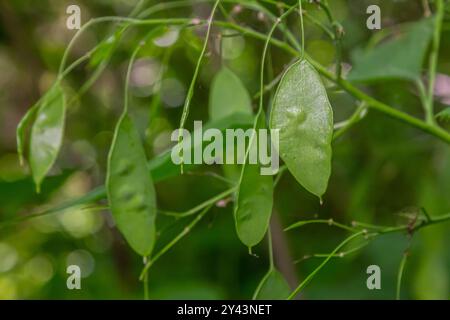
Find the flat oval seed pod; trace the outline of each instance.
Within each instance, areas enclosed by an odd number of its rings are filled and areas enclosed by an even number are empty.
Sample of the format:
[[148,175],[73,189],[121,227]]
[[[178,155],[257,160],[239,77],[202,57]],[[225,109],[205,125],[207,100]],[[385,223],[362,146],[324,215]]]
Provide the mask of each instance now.
[[[40,190],[40,186],[43,180],[53,165],[58,155],[61,145],[63,137],[66,108],[66,101],[64,93],[62,89],[59,85],[54,85],[46,95],[42,99],[36,111],[36,117],[31,129],[29,156],[29,161],[31,170],[36,186],[38,193]],[[23,138],[19,139],[19,150],[23,148]],[[24,125],[31,119],[26,115]],[[34,111],[30,110],[30,118]],[[21,131],[22,126],[19,127]]]
[[149,172],[146,156],[137,131],[132,121],[128,115],[123,114],[117,124],[113,141],[108,160],[108,166],[106,186],[110,208],[117,226],[131,247],[139,254],[143,256],[149,256],[154,246],[155,236],[156,198],[152,178]]
[[[263,239],[268,228],[273,206],[273,180],[271,175],[262,175],[260,171],[260,165],[256,164],[249,164],[248,159],[243,166],[240,181],[239,181],[235,204],[235,211],[234,215],[237,233],[240,240],[251,249]],[[260,115],[256,129],[264,127],[264,117]],[[251,148],[255,147],[257,140],[255,136]]]
[[331,165],[332,151],[331,146],[333,131],[333,115],[326,91],[316,70],[305,60],[301,60],[292,65],[283,76],[275,95],[271,114],[270,125],[271,129],[280,129],[279,153],[289,170],[300,184],[307,190],[320,198],[326,191],[331,171]]
[[290,295],[291,291],[287,282],[283,276],[279,271],[274,268],[272,268],[263,278],[257,288],[252,299],[257,300],[285,300]]

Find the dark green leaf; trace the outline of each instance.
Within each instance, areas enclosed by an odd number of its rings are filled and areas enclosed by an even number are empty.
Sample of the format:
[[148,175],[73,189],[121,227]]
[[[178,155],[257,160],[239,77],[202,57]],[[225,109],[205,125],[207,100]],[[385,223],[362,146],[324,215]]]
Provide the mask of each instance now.
[[108,160],[108,166],[106,186],[111,211],[118,228],[133,249],[139,254],[143,256],[149,256],[154,246],[155,236],[156,198],[152,178],[150,174],[144,150],[138,133],[132,121],[127,114],[123,114],[117,125],[113,141]]
[[[250,248],[259,243],[263,238],[268,228],[273,206],[273,180],[271,175],[261,175],[259,164],[249,164],[248,159],[243,166],[236,196],[234,217],[238,236],[241,241]],[[264,128],[264,118],[262,115],[258,120],[257,128]],[[255,136],[250,147],[250,149],[257,145],[257,140]]]
[[431,39],[433,34],[434,20],[431,17],[412,24],[402,33],[390,41],[382,44],[364,54],[356,60],[350,73],[348,79],[352,81],[363,82],[380,81],[388,79],[400,79],[415,80],[419,78],[421,74],[423,61]]
[[326,191],[331,171],[331,163],[332,151],[331,146],[333,130],[333,113],[324,87],[319,76],[315,70],[308,62],[303,60],[295,63],[285,73],[275,94],[270,123],[271,129],[279,129],[280,138],[279,145],[280,156],[286,164],[289,170],[301,185],[320,198]]
[[[29,160],[32,173],[38,192],[39,192],[41,183],[56,160],[60,149],[63,137],[65,117],[66,107],[66,101],[64,93],[60,86],[56,83],[42,99],[36,112],[36,118],[31,129]],[[19,149],[23,148],[23,141],[21,137]],[[25,119],[25,124],[30,120]]]

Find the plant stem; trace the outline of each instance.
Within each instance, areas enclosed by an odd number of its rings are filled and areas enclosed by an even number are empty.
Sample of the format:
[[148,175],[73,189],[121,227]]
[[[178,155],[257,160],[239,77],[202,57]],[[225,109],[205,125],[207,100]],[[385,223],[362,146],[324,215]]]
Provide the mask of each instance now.
[[175,24],[186,23],[186,19],[173,18],[171,19],[163,19],[143,20],[134,18],[114,16],[106,16],[92,19],[85,24],[83,26],[74,36],[69,43],[63,55],[59,68],[58,77],[61,78],[61,75],[65,69],[67,63],[68,57],[71,51],[77,40],[86,30],[95,25],[107,22],[126,23],[137,25],[147,25],[170,24]]
[[445,222],[450,221],[450,213],[446,214],[436,217],[429,218],[420,222],[414,226],[412,227],[408,225],[399,226],[395,227],[389,227],[381,229],[374,234],[374,235],[391,233],[398,232],[407,231],[411,234],[425,227]]
[[138,53],[142,47],[142,43],[140,43],[135,49],[133,52],[128,65],[125,82],[124,95],[124,111],[122,112],[126,113],[128,112],[129,102],[129,85],[131,76],[132,68],[134,64],[136,57]]
[[342,136],[345,133],[353,126],[360,121],[366,116],[367,112],[367,107],[364,102],[356,109],[356,110],[349,119],[340,124],[339,123],[335,125],[335,129],[338,129],[335,132],[333,136],[333,140],[335,140]]
[[296,297],[299,292],[309,283],[312,279],[328,262],[338,251],[348,243],[357,237],[358,237],[364,234],[366,232],[362,231],[355,234],[353,234],[340,243],[328,256],[317,268],[306,277],[304,281],[299,284],[295,290],[291,293],[287,299],[290,300]]
[[[144,294],[144,300],[149,300],[149,296],[148,283],[148,273],[146,273],[143,280]],[[144,257],[143,263],[144,261],[144,267],[147,262],[147,257]]]
[[274,269],[274,256],[273,249],[272,236],[272,232],[270,226],[268,229],[268,238],[269,256],[269,271]]
[[440,41],[442,25],[443,20],[444,16],[444,9],[443,0],[435,0],[436,8],[435,27],[434,29],[432,46],[429,61],[429,73],[428,86],[427,115],[426,119],[427,123],[431,125],[435,123],[434,116],[434,105],[433,98],[437,66],[439,54]]
[[[388,227],[364,224],[357,222],[352,223],[355,225],[365,226],[371,229],[376,229],[375,233],[370,233],[365,229],[355,233],[351,236],[343,241],[335,250],[328,254],[312,255],[314,257],[321,257],[326,256],[326,258],[296,289],[287,299],[293,299],[301,289],[307,285],[307,284],[324,265],[333,257],[342,257],[342,254],[338,254],[338,251],[353,239],[360,235],[365,235],[366,240],[373,239],[384,234],[407,231],[411,235],[420,229],[429,226],[450,221],[450,213],[435,217],[430,217],[425,220],[423,220],[414,226],[409,225],[405,225],[394,227]],[[304,225],[314,223],[326,223],[330,220],[308,220],[304,221],[300,221],[288,227],[285,231]],[[397,292],[398,292],[404,267],[406,260],[404,256],[399,269],[399,274],[397,282]],[[333,224],[340,227],[344,226],[344,229],[350,231],[355,232],[354,228],[349,229],[347,226],[339,224]],[[358,250],[368,244],[368,242],[362,246],[355,248],[355,250],[350,249],[347,253]]]
[[225,198],[230,195],[236,191],[236,187],[233,187],[219,194],[204,202],[189,210],[185,212],[181,213],[167,211],[161,212],[166,215],[171,216],[178,218],[183,218],[194,214],[201,210],[214,204],[220,200]]
[[[217,0],[214,5],[209,18],[207,22],[207,30],[202,50],[198,59],[195,69],[186,97],[181,118],[180,122],[179,129],[178,143],[181,143],[183,134],[182,133],[186,121],[189,114],[190,103],[194,93],[194,87],[196,83],[198,76],[201,64],[207,48],[211,29],[214,16],[216,10],[221,0]],[[180,168],[183,174],[183,165],[184,161],[182,161]]]
[[301,55],[302,53],[301,59],[303,59],[305,52],[305,35],[304,28],[303,15],[302,0],[298,0],[299,12],[300,18],[301,36],[301,45],[302,43],[301,51]]
[[361,101],[366,102],[368,106],[393,118],[416,127],[437,137],[449,144],[450,144],[450,133],[439,127],[434,125],[431,125],[419,119],[385,104],[364,93],[358,89],[349,82],[343,79],[337,79],[326,69],[315,61],[310,59],[311,64],[325,77],[337,83],[342,88],[350,94]]
[[425,116],[425,120],[428,122],[431,116],[432,119],[433,117],[433,113],[431,109],[429,107],[427,93],[424,84],[421,79],[417,79],[415,82],[418,92],[419,96],[424,112]]
[[349,226],[336,222],[332,219],[316,219],[314,220],[310,220],[300,221],[296,223],[292,224],[284,229],[284,231],[288,231],[308,224],[326,224],[330,226],[334,226],[347,231],[353,232],[357,232],[358,230]]
[[409,254],[407,250],[403,255],[400,263],[397,277],[396,294],[396,300],[400,300],[401,294],[401,283],[407,259]]
[[[358,246],[348,250],[335,253],[332,257],[333,258],[343,258],[348,255],[358,251],[362,249],[367,246],[370,242],[368,241]],[[303,258],[296,261],[294,262],[296,263],[300,263],[298,262],[303,261],[310,258],[325,258],[329,256],[329,254],[322,254],[318,254],[307,255],[303,257]]]
[[324,10],[329,21],[333,29],[334,33],[334,41],[336,49],[336,78],[339,79],[341,78],[342,70],[342,40],[343,28],[339,23],[334,17],[331,11],[327,0],[322,1],[318,3],[320,7]]
[[180,234],[179,234],[173,239],[146,263],[140,275],[141,282],[145,277],[150,267],[162,256],[168,251],[185,236],[189,233],[192,229],[206,214],[210,209],[213,206],[211,205],[207,207],[192,220],[192,222],[187,225]]

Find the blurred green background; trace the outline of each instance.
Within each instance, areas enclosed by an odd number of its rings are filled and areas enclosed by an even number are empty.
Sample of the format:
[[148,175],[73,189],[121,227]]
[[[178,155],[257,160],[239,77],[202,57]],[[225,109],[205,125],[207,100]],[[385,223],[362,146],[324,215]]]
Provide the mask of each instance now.
[[[122,109],[124,79],[128,60],[134,47],[148,30],[145,26],[130,28],[120,42],[108,66],[89,91],[70,106],[61,155],[38,196],[28,172],[19,166],[15,140],[15,129],[22,116],[50,86],[55,79],[64,50],[76,31],[66,29],[66,8],[75,1],[0,0],[0,299],[124,299],[143,298],[142,284],[138,280],[143,260],[131,250],[117,231],[108,210],[77,208],[11,225],[7,221],[40,211],[81,195],[104,183],[107,156],[114,126]],[[425,207],[432,216],[450,212],[450,147],[435,138],[371,110],[369,115],[348,133],[334,143],[332,178],[322,206],[288,174],[284,175],[275,192],[274,238],[277,264],[293,286],[320,263],[320,259],[300,259],[305,255],[330,252],[345,236],[345,232],[326,226],[310,226],[284,233],[282,229],[295,221],[317,217],[348,223],[354,220],[385,225],[393,225],[408,222],[399,212],[409,207]],[[381,237],[359,252],[331,262],[306,288],[301,297],[309,299],[393,299],[398,266],[403,253],[411,241],[410,257],[407,263],[402,288],[402,299],[448,299],[450,295],[450,225],[446,223],[423,229],[410,240],[403,233]],[[250,298],[268,267],[267,245],[265,241],[254,250],[258,257],[250,256],[235,234],[231,203],[225,208],[215,207],[195,229],[152,267],[149,273],[150,298],[159,299],[229,299]],[[204,28],[177,29],[168,27],[157,40],[146,45],[134,67],[131,82],[131,111],[138,124],[150,158],[171,147],[170,133],[178,127],[183,103],[203,41]],[[212,37],[196,88],[188,126],[196,119],[207,121],[209,87],[213,76],[223,63],[238,74],[252,95],[258,92],[262,42],[240,35],[224,38],[221,57],[218,36],[222,30],[213,27]],[[383,28],[423,18],[422,1],[390,0],[386,1],[334,0],[330,3],[333,12],[346,30],[343,45],[344,61],[348,67],[376,32],[366,29],[366,6],[377,3],[381,8]],[[201,167],[193,173],[157,183],[158,205],[163,210],[187,210],[223,189],[223,184],[204,172],[221,173],[221,167]],[[378,99],[413,115],[423,116],[419,98],[410,83],[392,81],[367,87],[367,91]],[[111,15],[127,16],[138,2],[130,0],[78,0],[84,24],[90,18]],[[324,65],[331,68],[334,61],[334,47],[322,30],[306,22],[306,51]],[[262,14],[225,2],[224,7],[234,21],[267,33],[272,23]],[[89,50],[114,30],[113,24],[102,24],[87,31],[76,44],[71,56],[72,61]],[[329,95],[337,122],[347,119],[357,104],[349,95],[329,85]],[[191,6],[163,11],[152,17],[208,17],[212,3],[193,1]],[[182,230],[187,221],[159,216],[157,221],[159,228],[158,248]],[[65,89],[72,98],[94,71],[94,65],[82,65],[67,78]],[[447,82],[450,71],[450,28],[446,25],[443,32],[438,71]],[[82,291],[66,289],[66,267],[72,263],[82,267]],[[366,286],[366,268],[374,263],[382,269],[382,289],[369,291]],[[279,74],[292,59],[276,48],[271,50],[274,75]],[[450,102],[449,87],[439,95],[438,111]],[[306,10],[318,19],[325,21],[324,13],[314,5],[307,5]],[[295,34],[299,34],[298,19],[293,15],[287,22]],[[280,15],[280,8],[265,4],[275,15]],[[146,7],[162,2],[147,1]],[[224,20],[224,12],[216,16]]]

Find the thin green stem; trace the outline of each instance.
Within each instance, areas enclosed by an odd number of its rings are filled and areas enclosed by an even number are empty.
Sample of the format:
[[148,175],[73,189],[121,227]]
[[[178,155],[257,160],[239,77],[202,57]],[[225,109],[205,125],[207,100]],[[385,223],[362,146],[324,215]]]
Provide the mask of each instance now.
[[426,121],[429,122],[430,117],[433,118],[433,112],[431,108],[429,108],[429,106],[427,94],[425,87],[421,79],[417,79],[415,82],[418,92],[419,96],[424,112]]
[[380,230],[385,229],[390,227],[385,226],[381,226],[372,224],[355,221],[354,222],[353,220],[352,225],[356,227],[360,227],[370,229]]
[[332,219],[315,219],[313,220],[306,220],[297,222],[285,228],[284,231],[288,231],[305,225],[312,224],[326,224],[330,226],[334,226],[347,231],[353,232],[357,232],[360,231],[356,229],[346,225],[336,222]]
[[263,285],[266,281],[270,274],[275,268],[273,253],[273,249],[272,236],[271,229],[269,226],[268,233],[268,240],[269,260],[269,269],[256,289],[253,295],[252,300],[256,300],[261,290]]
[[[332,258],[343,258],[350,254],[354,253],[364,248],[369,244],[370,244],[370,241],[367,241],[360,245],[345,251],[338,252],[333,255],[332,254]],[[312,258],[325,258],[329,256],[330,255],[329,253],[325,254],[320,253],[318,254],[307,255],[300,259],[293,262],[296,264],[307,259]]]
[[125,81],[124,96],[124,113],[127,113],[129,109],[129,96],[130,96],[129,92],[131,76],[132,71],[134,63],[139,52],[149,39],[157,32],[158,32],[158,29],[153,29],[146,35],[144,39],[142,39],[133,52],[128,65],[126,77]]
[[[221,0],[217,0],[214,5],[212,11],[208,20],[206,36],[204,41],[202,50],[198,59],[190,85],[187,94],[184,105],[179,127],[179,131],[178,142],[181,143],[182,138],[183,134],[182,132],[184,128],[189,112],[192,97],[194,93],[194,89],[200,69],[201,64],[207,48],[211,30],[213,19],[217,8]],[[183,165],[184,161],[182,160],[180,168],[183,174]]]
[[449,214],[445,214],[437,217],[431,217],[431,220],[427,219],[428,220],[421,220],[420,222],[413,226],[408,225],[404,225],[395,227],[388,227],[380,230],[375,233],[375,235],[381,234],[385,234],[399,232],[407,231],[411,234],[425,227],[441,223],[450,221],[450,212]]
[[340,79],[342,74],[342,41],[343,29],[341,25],[334,17],[330,8],[327,0],[319,2],[319,6],[324,10],[329,21],[333,29],[334,33],[334,41],[336,49],[336,75],[337,79]]
[[268,233],[268,240],[269,258],[269,271],[274,269],[274,258],[273,249],[272,234],[271,229],[269,226]]
[[[258,98],[262,95],[260,94],[265,94],[273,89],[279,82],[283,76],[285,72],[286,69],[284,69],[283,72],[281,72],[267,84],[264,87],[262,91],[260,90],[254,94],[253,99],[260,99]],[[287,65],[290,66],[293,61],[292,61]]]
[[127,113],[129,109],[129,89],[132,69],[137,55],[142,47],[143,43],[139,43],[139,44],[135,49],[133,52],[128,65],[126,77],[125,81],[124,96],[124,113]]
[[[323,31],[332,39],[335,37],[332,31],[324,24],[319,20],[305,11],[303,11],[303,16],[313,24],[319,27]],[[291,6],[282,2],[271,0],[261,0],[261,2],[263,2],[277,6],[285,9],[289,9]],[[270,12],[269,10],[270,15],[272,15]]]
[[396,293],[396,300],[400,300],[401,296],[401,285],[402,279],[404,272],[405,267],[409,254],[407,250],[403,255],[400,263],[398,272],[397,276]]
[[301,59],[305,58],[304,57],[305,51],[305,35],[304,28],[303,15],[302,0],[299,0],[298,2],[300,19],[301,35],[301,43],[302,47],[301,48]]
[[284,174],[287,170],[287,166],[285,165],[281,166],[276,177],[273,184],[274,188],[279,184],[279,182],[283,176]]
[[81,36],[84,32],[93,26],[99,24],[107,22],[126,23],[135,25],[170,24],[175,24],[186,23],[186,19],[180,19],[176,18],[168,19],[163,19],[143,20],[134,18],[114,16],[106,16],[92,19],[85,24],[83,26],[74,36],[69,43],[63,55],[59,68],[58,77],[61,78],[61,75],[65,69],[69,55],[76,42]]
[[[289,297],[288,299],[294,298],[302,288],[304,288],[315,275],[331,258],[342,257],[351,252],[357,251],[368,244],[370,239],[374,239],[382,235],[390,233],[402,232],[407,231],[410,236],[422,228],[441,223],[450,222],[450,213],[434,217],[429,216],[426,220],[421,220],[414,225],[405,225],[393,227],[389,227],[372,225],[356,222],[353,223],[354,226],[358,225],[367,227],[370,229],[377,229],[373,233],[369,233],[366,229],[356,231],[359,231],[346,239],[332,252],[328,254],[318,254],[307,256],[300,260],[299,261],[305,260],[306,258],[313,257],[326,257],[326,260],[313,271],[296,289]],[[361,246],[344,252],[338,253],[338,251],[354,238],[360,235],[364,235],[367,242]],[[399,297],[400,287],[402,277],[407,257],[404,256],[400,265],[397,281],[397,297]],[[312,223],[326,223],[328,220],[308,220],[306,221],[301,221],[289,227],[285,230],[289,230],[293,228]],[[355,229],[350,230],[344,225],[340,225],[345,227],[346,230],[354,232]]]
[[260,89],[259,102],[259,106],[255,121],[255,125],[257,124],[258,118],[262,112],[263,111],[264,99],[264,73],[266,61],[267,54],[270,42],[272,38],[274,32],[280,23],[281,23],[282,19],[289,15],[290,13],[293,9],[293,7],[291,7],[291,8],[278,18],[273,25],[270,30],[268,34],[265,42],[263,51],[262,56],[260,70]]
[[140,280],[143,280],[147,274],[150,267],[162,256],[167,252],[191,231],[201,219],[205,216],[207,212],[211,209],[212,205],[207,207],[200,213],[184,228],[182,232],[173,239],[156,254],[146,263],[140,275]]
[[[149,300],[149,296],[148,279],[148,273],[146,273],[143,280],[144,294],[144,300]],[[147,262],[148,257],[144,257],[144,267]]]
[[429,68],[428,91],[427,117],[426,119],[427,123],[431,125],[435,123],[434,116],[434,101],[433,99],[435,83],[437,66],[439,54],[441,32],[444,15],[444,7],[443,0],[435,0],[436,8],[435,27],[434,29],[432,46],[429,61]]
[[318,267],[305,278],[288,297],[287,299],[290,300],[296,297],[297,295],[314,277],[329,261],[339,250],[354,239],[364,234],[364,230],[355,234],[353,234],[340,243],[328,256]]
[[62,81],[67,75],[79,66],[85,62],[89,59],[91,54],[92,54],[93,50],[92,50],[86,54],[75,61],[62,72],[58,78],[57,81],[58,82]]
[[194,214],[201,210],[214,204],[230,195],[236,191],[236,187],[233,187],[207,200],[191,209],[187,211],[182,213],[168,211],[164,211],[160,212],[165,215],[172,216],[178,218],[182,218],[193,215]]
[[333,77],[330,73],[315,61],[310,61],[321,74],[333,81],[334,81],[346,91],[359,100],[366,102],[367,106],[400,121],[420,129],[423,131],[435,136],[449,144],[450,144],[450,133],[443,129],[437,126],[429,124],[419,119],[385,104],[385,103],[379,101],[361,91],[348,82],[342,79],[338,80]]
[[363,101],[355,111],[350,118],[342,123],[338,123],[334,126],[336,130],[333,136],[333,140],[335,140],[342,136],[344,134],[352,127],[357,123],[363,119],[367,114],[367,107]]
[[61,212],[74,207],[83,206],[89,203],[93,203],[105,198],[106,194],[104,187],[100,187],[91,191],[87,194],[78,198],[71,200],[52,208],[39,212],[16,218],[9,220],[5,220],[0,223],[0,228],[6,227],[30,220],[36,218],[56,213]]
[[135,7],[130,14],[130,17],[133,17],[139,14],[139,12],[141,12],[149,0],[140,0],[136,6]]
[[[147,9],[143,12],[141,12],[142,9],[146,4],[150,0],[141,0],[136,6],[129,16],[131,18],[138,16],[139,18],[148,17],[160,11],[171,9],[175,4],[179,6],[182,5],[184,6],[192,4],[192,1],[184,1],[165,3],[160,3],[153,6]],[[82,86],[78,91],[76,95],[70,100],[69,105],[71,105],[88,91],[100,76],[106,68],[109,62],[109,58],[101,63],[96,69],[92,75]],[[82,57],[79,59],[86,59],[83,57],[89,58],[92,53],[97,50],[100,44],[93,49]],[[119,34],[123,35],[123,32],[132,24],[128,23],[119,30]],[[70,72],[64,72],[65,75],[60,78],[63,78]],[[62,65],[62,69],[64,68]]]

